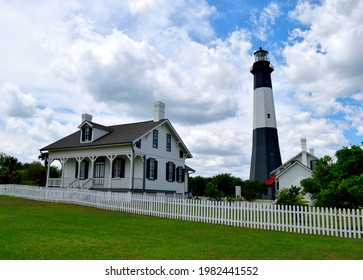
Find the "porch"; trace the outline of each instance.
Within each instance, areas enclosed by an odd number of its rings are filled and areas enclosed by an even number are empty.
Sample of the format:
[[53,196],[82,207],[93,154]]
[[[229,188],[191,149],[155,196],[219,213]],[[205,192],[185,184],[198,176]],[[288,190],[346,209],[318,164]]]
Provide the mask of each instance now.
[[[132,190],[137,189],[141,190],[145,188],[145,163],[144,156],[130,154],[126,154],[116,155],[117,154],[110,155],[59,157],[53,157],[49,159],[50,164],[49,165],[47,177],[47,187],[60,187],[89,189],[93,188],[102,189],[119,188]],[[50,165],[55,161],[59,161],[61,165],[61,178],[50,178],[49,173]]]

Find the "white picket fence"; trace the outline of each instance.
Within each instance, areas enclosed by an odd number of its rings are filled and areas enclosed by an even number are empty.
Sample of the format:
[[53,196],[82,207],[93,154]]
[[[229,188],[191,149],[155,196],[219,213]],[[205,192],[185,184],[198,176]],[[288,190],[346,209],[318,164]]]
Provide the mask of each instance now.
[[165,218],[226,225],[240,227],[288,232],[355,238],[362,238],[363,232],[363,211],[359,209],[347,209],[319,208],[307,206],[286,206],[267,203],[235,202],[221,202],[205,200],[186,199],[138,194],[109,192],[100,192],[88,190],[59,188],[50,188],[14,185],[0,185],[0,195],[6,195],[42,201],[58,202],[75,204],[108,210],[155,216]]

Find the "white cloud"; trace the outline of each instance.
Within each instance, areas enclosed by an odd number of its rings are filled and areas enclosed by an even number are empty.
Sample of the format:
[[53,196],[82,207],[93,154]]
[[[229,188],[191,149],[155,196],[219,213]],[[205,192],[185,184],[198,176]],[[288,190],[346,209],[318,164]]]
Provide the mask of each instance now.
[[[150,115],[147,110],[154,99],[160,99],[167,103],[171,117],[187,123],[201,123],[235,116],[237,109],[235,102],[240,84],[240,62],[246,59],[249,44],[245,43],[245,36],[243,32],[236,31],[225,41],[217,40],[211,48],[192,40],[185,34],[177,30],[171,31],[169,35],[178,41],[178,52],[172,55],[164,55],[164,48],[158,49],[147,40],[138,41],[117,30],[113,30],[110,35],[103,35],[93,31],[93,27],[78,19],[80,26],[77,38],[66,47],[62,46],[57,59],[53,61],[53,69],[57,76],[62,77],[67,83],[78,87],[78,95],[88,94],[97,101],[101,101],[113,108],[115,103],[117,108],[122,105],[126,113],[133,113],[135,118],[144,118]],[[139,106],[140,110],[134,111],[135,107]]]
[[34,97],[29,93],[22,93],[18,87],[14,85],[10,84],[3,84],[0,88],[0,94],[2,98],[0,105],[0,110],[2,113],[2,115],[6,115],[12,117],[17,117],[24,118],[31,117],[35,113],[36,107],[36,101]]
[[271,33],[273,33],[273,27],[277,18],[281,15],[281,10],[280,12],[279,4],[275,2],[271,2],[268,6],[264,7],[262,11],[260,13],[256,11],[252,12],[251,17],[251,19],[254,29],[252,33],[255,37],[262,41],[266,41]]
[[[290,40],[282,52],[286,62],[285,66],[276,68],[279,82],[289,94],[291,101],[295,100],[298,105],[297,110],[303,112],[310,112],[311,118],[296,126],[301,130],[311,134],[321,148],[326,147],[340,147],[348,144],[343,132],[350,130],[356,130],[357,134],[361,134],[363,121],[359,102],[350,102],[350,100],[359,100],[363,85],[363,60],[357,57],[363,47],[363,42],[356,39],[363,36],[363,27],[360,23],[363,13],[363,1],[344,1],[326,0],[317,5],[307,1],[300,1],[294,10],[289,13],[291,18],[303,24],[303,28],[295,29],[291,34]],[[346,116],[341,119],[340,115]],[[293,129],[293,133],[297,130]]]
[[[291,44],[285,48],[283,53],[286,60],[286,66],[284,73],[296,87],[296,91],[299,99],[303,102],[307,102],[313,105],[322,103],[322,101],[332,98],[343,97],[349,96],[357,88],[362,88],[363,68],[363,60],[357,59],[357,55],[363,47],[363,42],[356,39],[363,36],[363,26],[357,22],[363,17],[363,2],[349,1],[336,1],[328,0],[323,2],[321,6],[313,5],[305,1],[300,3],[291,15],[294,19],[302,21],[303,23],[310,24],[308,29],[304,30],[298,30],[294,33],[299,33],[299,38],[292,38]],[[332,103],[324,105],[329,111]]]
[[1,85],[0,92],[3,102],[0,103],[0,121],[1,125],[0,136],[0,142],[1,152],[14,156],[26,161],[36,161],[39,154],[39,149],[55,139],[70,133],[73,127],[69,125],[62,125],[57,121],[54,120],[54,111],[47,107],[40,110],[35,99],[31,93],[24,93],[17,86],[9,84]]

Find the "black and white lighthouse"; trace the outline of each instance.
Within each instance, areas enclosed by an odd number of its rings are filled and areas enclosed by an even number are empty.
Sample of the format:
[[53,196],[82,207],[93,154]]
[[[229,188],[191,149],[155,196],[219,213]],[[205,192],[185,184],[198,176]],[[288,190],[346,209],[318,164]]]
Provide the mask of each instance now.
[[254,93],[253,116],[253,141],[250,172],[250,179],[253,180],[269,181],[271,188],[268,194],[269,198],[274,199],[275,197],[275,187],[274,180],[270,178],[270,172],[278,167],[282,164],[280,151],[274,103],[272,87],[271,74],[274,70],[268,59],[268,52],[261,48],[254,53],[255,61],[250,71],[254,76]]

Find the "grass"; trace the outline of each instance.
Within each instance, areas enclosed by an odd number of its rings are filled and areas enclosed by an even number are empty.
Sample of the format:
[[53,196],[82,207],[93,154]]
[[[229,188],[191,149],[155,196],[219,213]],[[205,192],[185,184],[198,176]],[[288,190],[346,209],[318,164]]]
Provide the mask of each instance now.
[[268,260],[301,259],[319,260],[324,259],[363,259],[363,240],[258,230],[175,220],[162,219],[154,217],[135,215],[67,204],[40,202],[11,197],[0,196],[0,259],[5,260],[55,260],[59,259],[72,260],[78,260],[89,259],[93,260],[114,259],[146,260],[161,259],[172,260],[221,259],[225,260],[232,259]]

